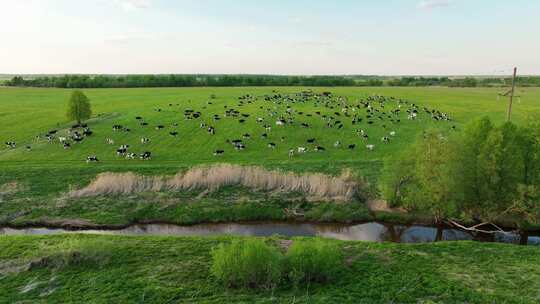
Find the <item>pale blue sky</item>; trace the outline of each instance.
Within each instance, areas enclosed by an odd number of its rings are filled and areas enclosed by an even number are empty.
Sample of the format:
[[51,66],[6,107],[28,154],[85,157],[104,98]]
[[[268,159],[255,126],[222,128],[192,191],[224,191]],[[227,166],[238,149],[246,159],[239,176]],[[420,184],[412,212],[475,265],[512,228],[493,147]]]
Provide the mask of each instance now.
[[536,0],[339,0],[329,1],[307,0],[288,1],[282,0],[85,0],[0,0],[0,40],[0,73],[246,73],[269,74],[370,74],[393,75],[416,74],[507,74],[514,64],[522,74],[540,74],[540,1]]

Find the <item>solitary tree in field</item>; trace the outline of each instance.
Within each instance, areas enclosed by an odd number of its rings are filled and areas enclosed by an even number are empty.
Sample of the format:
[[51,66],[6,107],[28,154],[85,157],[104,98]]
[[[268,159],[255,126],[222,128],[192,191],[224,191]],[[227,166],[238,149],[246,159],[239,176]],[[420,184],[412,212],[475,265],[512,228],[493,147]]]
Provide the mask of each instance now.
[[81,91],[76,90],[72,92],[72,93],[68,103],[67,118],[70,120],[76,120],[79,125],[82,121],[90,118],[92,113],[91,108],[90,102],[87,96]]

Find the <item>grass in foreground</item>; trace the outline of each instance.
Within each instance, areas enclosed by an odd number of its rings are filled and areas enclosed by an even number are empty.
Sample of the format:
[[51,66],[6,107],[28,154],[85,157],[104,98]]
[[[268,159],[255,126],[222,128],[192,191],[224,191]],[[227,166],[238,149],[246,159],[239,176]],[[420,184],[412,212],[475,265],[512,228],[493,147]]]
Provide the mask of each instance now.
[[[267,291],[231,290],[218,283],[211,275],[211,250],[221,243],[228,243],[237,238],[131,237],[86,235],[44,236],[0,237],[0,302],[12,303],[20,301],[58,303],[178,303],[182,302],[225,303],[402,303],[538,303],[540,299],[540,252],[537,248],[492,243],[450,242],[427,244],[405,244],[350,242],[323,240],[338,245],[342,250],[346,267],[344,273],[331,284],[312,284],[294,289],[286,286]],[[277,247],[289,243],[279,238],[264,238],[267,243]]]

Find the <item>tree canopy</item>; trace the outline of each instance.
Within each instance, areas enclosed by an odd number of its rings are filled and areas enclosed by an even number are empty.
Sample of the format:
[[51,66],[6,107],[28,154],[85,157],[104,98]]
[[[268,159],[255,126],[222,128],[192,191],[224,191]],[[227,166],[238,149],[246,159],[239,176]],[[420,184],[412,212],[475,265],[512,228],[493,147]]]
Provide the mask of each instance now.
[[509,122],[496,126],[487,118],[482,118],[467,125],[462,132],[449,135],[437,130],[425,132],[409,150],[405,152],[396,163],[389,163],[383,175],[383,192],[386,199],[392,204],[411,210],[430,213],[438,222],[448,219],[457,219],[468,222],[477,221],[507,224],[520,228],[540,224],[540,123],[532,121],[524,126],[518,126]]
[[82,92],[78,90],[72,91],[72,93],[68,102],[67,117],[70,121],[76,120],[79,125],[83,121],[90,118],[92,113],[90,101],[86,95]]

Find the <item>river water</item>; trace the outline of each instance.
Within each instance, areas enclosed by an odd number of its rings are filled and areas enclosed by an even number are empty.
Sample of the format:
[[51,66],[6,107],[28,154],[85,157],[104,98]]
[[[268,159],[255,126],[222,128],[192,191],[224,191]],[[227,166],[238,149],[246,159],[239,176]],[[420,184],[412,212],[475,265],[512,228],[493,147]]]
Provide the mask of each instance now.
[[[116,230],[71,230],[47,228],[23,228],[19,229],[7,228],[0,228],[0,235],[39,235],[69,233],[80,233],[122,235],[166,235],[189,236],[209,236],[226,235],[249,236],[269,236],[277,234],[290,237],[297,236],[316,236],[344,240],[351,240],[381,242],[418,243],[433,242],[437,240],[449,241],[466,240],[512,243],[519,243],[521,238],[517,235],[508,235],[502,234],[483,235],[473,234],[459,230],[414,225],[410,226],[371,222],[353,225],[318,223],[256,222],[258,223],[235,223],[201,224],[185,226],[166,224],[138,224]],[[528,236],[527,245],[540,245],[540,236]]]

